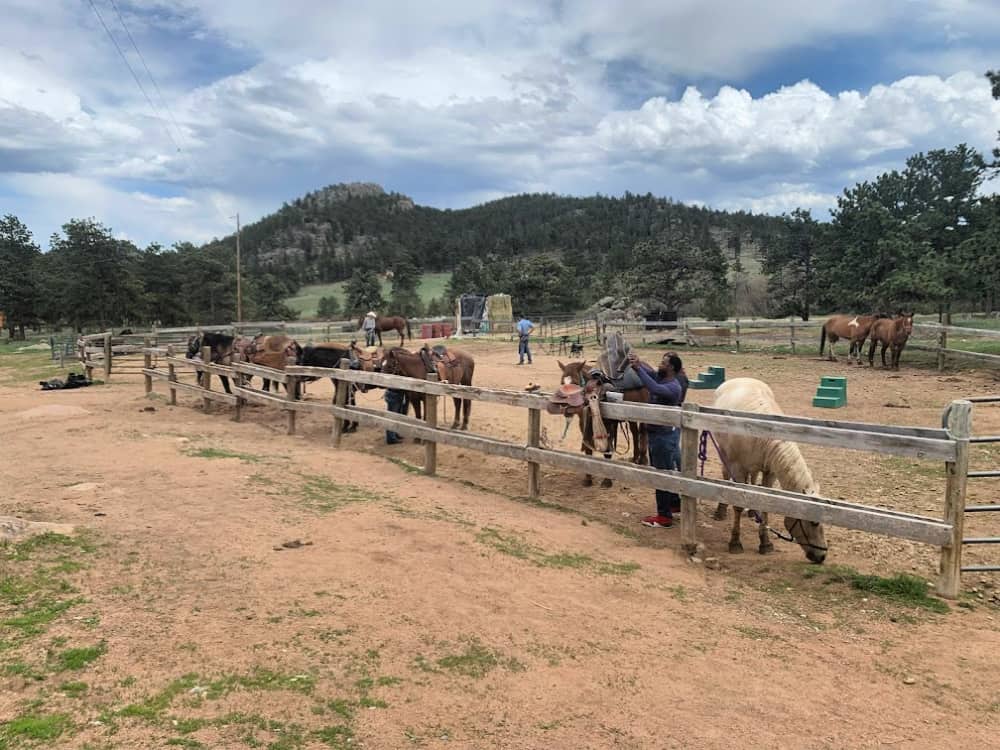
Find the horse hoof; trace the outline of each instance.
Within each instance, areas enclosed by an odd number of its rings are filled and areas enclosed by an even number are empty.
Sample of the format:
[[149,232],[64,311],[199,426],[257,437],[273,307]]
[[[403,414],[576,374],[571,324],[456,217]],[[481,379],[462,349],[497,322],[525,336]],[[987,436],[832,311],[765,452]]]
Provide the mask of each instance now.
[[744,552],[744,549],[740,541],[736,541],[734,542],[730,542],[729,547],[729,552],[733,554],[739,554]]
[[458,423],[456,422],[457,423],[453,423],[450,428],[452,430],[458,430],[460,427]]
[[468,430],[468,424],[464,424],[461,426],[461,430],[466,431]]
[[758,550],[759,554],[763,555],[773,553],[774,549],[774,545],[770,543],[766,545],[761,545]]
[[583,486],[587,487],[591,487],[593,484],[593,479],[590,477],[586,477],[583,481]]
[[601,483],[601,487],[604,488],[610,488],[614,485],[613,484],[612,480],[608,478],[604,478]]

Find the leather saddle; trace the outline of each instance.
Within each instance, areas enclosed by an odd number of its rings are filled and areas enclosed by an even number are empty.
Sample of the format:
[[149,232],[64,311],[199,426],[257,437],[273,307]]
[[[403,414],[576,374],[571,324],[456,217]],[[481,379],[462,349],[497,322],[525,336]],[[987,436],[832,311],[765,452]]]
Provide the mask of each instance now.
[[458,359],[445,345],[438,344],[433,347],[423,346],[419,352],[427,374],[436,374],[440,382],[452,382],[452,370],[457,367]]
[[585,395],[583,387],[571,383],[561,385],[549,398],[546,408],[549,414],[562,415],[570,415],[579,413],[585,406]]

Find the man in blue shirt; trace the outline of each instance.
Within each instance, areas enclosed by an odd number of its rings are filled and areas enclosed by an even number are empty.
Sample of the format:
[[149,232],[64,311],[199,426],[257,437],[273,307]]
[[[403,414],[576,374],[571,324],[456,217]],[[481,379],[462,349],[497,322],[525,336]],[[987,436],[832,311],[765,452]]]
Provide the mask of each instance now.
[[532,356],[529,347],[529,338],[534,329],[533,323],[523,315],[516,326],[519,342],[519,346],[518,350],[519,356],[518,366],[524,364],[525,357],[527,357],[528,364],[532,364]]
[[[678,407],[683,401],[686,389],[677,376],[683,371],[682,362],[676,354],[670,353],[665,354],[657,370],[639,360],[637,354],[629,353],[629,361],[649,393],[649,404]],[[650,463],[655,468],[667,470],[679,470],[679,449],[680,429],[667,426],[647,424]],[[681,509],[679,494],[657,489],[656,494],[657,514],[641,519],[644,525],[657,528],[670,528],[673,524],[673,514]]]

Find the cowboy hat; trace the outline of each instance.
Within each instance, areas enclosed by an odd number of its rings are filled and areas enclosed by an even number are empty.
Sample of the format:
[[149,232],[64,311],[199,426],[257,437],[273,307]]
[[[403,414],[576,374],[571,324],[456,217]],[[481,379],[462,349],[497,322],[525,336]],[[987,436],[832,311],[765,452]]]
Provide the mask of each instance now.
[[366,317],[376,317],[376,315],[373,311],[369,311],[366,315]]

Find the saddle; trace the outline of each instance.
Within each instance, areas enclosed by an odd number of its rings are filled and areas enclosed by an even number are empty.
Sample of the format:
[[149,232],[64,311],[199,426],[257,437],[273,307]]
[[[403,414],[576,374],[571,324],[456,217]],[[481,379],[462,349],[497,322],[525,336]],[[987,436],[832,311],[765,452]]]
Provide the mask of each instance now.
[[445,345],[438,344],[433,347],[425,346],[420,349],[420,356],[427,373],[437,375],[440,382],[452,382],[453,378],[451,376],[453,370],[457,369],[458,359]]
[[580,413],[585,406],[584,388],[574,384],[562,384],[550,397],[545,409],[550,414],[567,416]]

